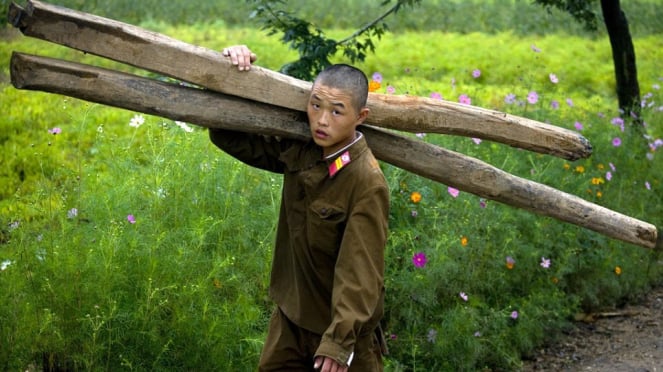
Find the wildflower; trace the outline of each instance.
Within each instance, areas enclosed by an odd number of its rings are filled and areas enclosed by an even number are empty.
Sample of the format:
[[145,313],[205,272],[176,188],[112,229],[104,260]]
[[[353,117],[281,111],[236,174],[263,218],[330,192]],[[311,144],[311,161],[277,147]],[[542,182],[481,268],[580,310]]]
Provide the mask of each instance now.
[[602,170],[606,167],[601,163],[600,162],[597,166],[597,169]]
[[415,191],[411,193],[410,198],[413,203],[418,203],[421,201],[422,197],[421,193]]
[[575,171],[578,173],[584,173],[585,171],[585,170],[584,166],[580,165],[579,165],[575,167]]
[[475,79],[480,77],[481,75],[481,71],[478,69],[474,69],[472,73],[473,78],[475,78]]
[[459,295],[462,300],[466,302],[468,301],[468,295],[466,293],[462,292],[460,292]]
[[486,199],[480,198],[479,203],[481,208],[486,208],[487,204],[487,203]]
[[437,334],[438,332],[434,329],[430,329],[427,335],[427,341],[431,343],[435,343]]
[[600,177],[593,177],[591,181],[592,184],[595,185],[599,185],[604,183],[605,181]]
[[554,277],[550,280],[555,284],[557,284],[559,281],[560,280],[556,277]]
[[386,89],[386,93],[390,94],[394,94],[395,92],[395,88],[393,86],[389,85]]
[[614,270],[615,274],[617,275],[621,275],[622,271],[621,267],[620,266],[616,266]]
[[5,260],[0,263],[0,271],[3,271],[7,269],[12,263],[13,262],[9,260]]
[[478,145],[483,141],[479,138],[472,138],[472,141],[477,145]]
[[411,211],[411,215],[414,219],[415,218],[418,216],[418,211],[414,210]]
[[462,105],[463,104],[471,105],[471,98],[465,94],[463,94],[459,96],[459,101]]
[[597,191],[596,194],[597,198],[601,198],[603,194],[601,191]]
[[193,132],[194,129],[187,124],[187,123],[179,121],[175,121],[175,124],[179,127],[186,132]]
[[467,246],[468,242],[468,238],[466,236],[462,236],[460,242],[461,240],[461,245],[463,246]]
[[645,181],[645,186],[647,190],[651,190],[651,186],[649,182],[647,181]]
[[617,126],[619,126],[622,132],[624,132],[624,120],[620,117],[616,117],[611,120],[611,124]]
[[479,331],[477,331],[474,333],[474,337],[481,337],[481,332]]
[[612,145],[615,147],[619,147],[621,144],[622,143],[621,138],[617,137],[615,137],[612,141]]
[[540,266],[546,269],[548,269],[549,268],[551,264],[551,260],[549,259],[544,258],[546,257],[541,257],[541,261]]
[[441,100],[443,99],[442,95],[438,92],[433,92],[430,94],[430,98],[435,99]]
[[218,278],[214,278],[213,281],[213,286],[218,289],[222,287],[222,283],[221,282]]
[[570,164],[566,163],[564,163],[563,167],[565,170],[569,170],[570,168]]
[[541,51],[541,49],[540,49],[533,44],[532,44],[530,48],[532,48],[530,49],[536,53],[542,52]]
[[48,130],[48,133],[54,135],[60,134],[61,132],[61,128],[57,127],[55,127],[53,128]]
[[381,73],[377,72],[374,72],[372,76],[372,80],[377,82],[380,83],[382,82],[382,77]]
[[549,76],[550,81],[554,84],[557,84],[559,82],[558,78],[554,73],[550,73]]
[[516,261],[511,256],[507,256],[506,259],[506,268],[510,270],[514,268]]
[[614,164],[613,163],[609,163],[609,165],[611,169],[613,172],[616,171],[616,168]]
[[424,252],[419,252],[415,254],[414,253],[412,260],[414,266],[418,268],[422,268],[426,265],[427,261],[427,258]]
[[130,224],[135,224],[136,222],[134,215],[130,214],[128,216],[127,214],[127,219]]
[[68,219],[72,219],[78,216],[78,212],[77,208],[71,208],[67,213],[67,217]]
[[510,317],[515,320],[518,319],[519,315],[518,311],[515,311],[515,310],[511,312]]
[[8,226],[9,231],[12,231],[18,228],[20,224],[18,221],[13,221],[15,222],[11,222]]
[[97,132],[100,133],[100,134],[104,132],[103,124],[100,124],[97,128]]
[[527,99],[528,103],[533,104],[537,103],[539,98],[538,94],[536,91],[532,91],[528,93]]
[[133,116],[129,123],[130,126],[133,127],[137,128],[144,124],[145,120],[144,116],[138,114]]
[[448,192],[451,196],[455,198],[458,197],[459,193],[459,190],[449,186],[448,188]]
[[390,334],[389,339],[392,340],[397,340],[398,336],[395,334]]
[[372,79],[369,83],[369,92],[374,92],[381,88],[381,83],[373,80]]
[[575,129],[579,131],[582,131],[583,130],[583,126],[581,122],[576,121],[574,125]]
[[415,136],[422,139],[425,137],[426,137],[426,133],[416,133]]
[[608,171],[605,176],[606,178],[606,180],[610,181],[612,178],[612,172]]
[[573,107],[574,106],[573,102],[571,98],[567,98],[566,101],[566,102],[569,107]]
[[505,98],[505,100],[504,100],[506,104],[511,104],[515,103],[516,97],[516,95],[512,93],[509,93]]
[[557,110],[559,107],[559,102],[556,100],[552,100],[551,103],[551,108],[555,110]]

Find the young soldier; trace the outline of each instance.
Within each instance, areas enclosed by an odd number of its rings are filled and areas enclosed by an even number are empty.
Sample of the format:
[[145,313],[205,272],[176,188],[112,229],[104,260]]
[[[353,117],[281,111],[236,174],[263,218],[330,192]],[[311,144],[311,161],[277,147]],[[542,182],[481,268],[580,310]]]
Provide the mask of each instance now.
[[[266,139],[262,136],[210,128],[211,141],[227,153],[252,166],[283,174],[282,198],[272,266],[269,293],[276,305],[270,321],[267,338],[260,359],[260,371],[377,371],[383,370],[381,356],[384,345],[379,323],[383,313],[384,291],[384,255],[388,226],[389,192],[385,179],[361,132],[355,130],[368,116],[370,110],[366,106],[368,83],[364,73],[351,66],[341,64],[329,67],[316,78],[309,98],[307,112],[312,140],[308,141]],[[230,58],[240,71],[249,70],[256,57],[245,45],[225,48],[222,55]]]

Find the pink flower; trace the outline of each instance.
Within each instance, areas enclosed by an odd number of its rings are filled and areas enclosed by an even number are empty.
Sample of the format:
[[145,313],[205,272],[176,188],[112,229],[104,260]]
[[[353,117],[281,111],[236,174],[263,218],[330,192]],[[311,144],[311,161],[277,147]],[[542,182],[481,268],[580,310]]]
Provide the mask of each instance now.
[[135,224],[136,222],[134,215],[130,214],[128,216],[127,214],[127,219],[130,224]]
[[430,98],[435,99],[441,100],[443,99],[442,95],[438,92],[433,92],[430,94]]
[[573,107],[574,106],[573,102],[571,98],[567,98],[566,101],[566,102],[569,107]]
[[57,127],[55,127],[53,128],[48,130],[48,133],[51,134],[56,135],[61,133],[61,128]]
[[645,183],[645,186],[647,190],[651,190],[651,186],[649,182],[647,180]]
[[616,170],[616,168],[614,164],[613,163],[609,163],[609,165],[612,171],[615,172]]
[[554,73],[550,73],[549,76],[550,81],[554,84],[557,84],[559,82],[558,78]]
[[459,190],[454,188],[450,186],[448,188],[448,192],[451,196],[455,198],[458,197],[459,193]]
[[472,138],[472,141],[476,144],[478,145],[483,141],[479,138]]
[[615,147],[619,147],[620,146],[622,142],[620,138],[619,137],[615,137],[612,141],[612,145]]
[[516,95],[512,93],[509,93],[505,98],[505,100],[504,100],[506,104],[511,104],[515,103],[516,97]]
[[528,93],[527,100],[530,104],[534,104],[538,102],[539,97],[537,92],[536,91],[532,91]]
[[372,76],[372,80],[377,82],[380,83],[382,82],[382,75],[378,72],[374,72]]
[[544,258],[546,257],[541,257],[541,261],[540,266],[546,269],[548,269],[549,268],[551,264],[551,260],[549,259]]
[[513,311],[510,316],[512,319],[516,320],[519,316],[519,315],[518,311]]
[[607,171],[605,176],[606,180],[610,181],[612,178],[612,173],[611,171]]
[[583,130],[583,126],[581,122],[576,121],[574,125],[575,129],[579,131],[582,131]]
[[463,94],[459,96],[459,101],[462,105],[463,104],[471,105],[471,98],[465,94]]
[[487,204],[487,201],[485,199],[481,198],[479,202],[481,208],[486,208]]
[[415,254],[414,253],[412,260],[414,266],[418,268],[422,268],[426,265],[427,261],[427,258],[424,252],[419,252]]
[[462,292],[460,292],[459,295],[462,300],[463,298],[463,301],[467,302],[468,300],[468,295],[466,293]]
[[551,103],[551,108],[555,110],[559,108],[559,102],[556,100],[552,100]]
[[389,94],[394,94],[395,92],[395,88],[393,86],[389,85],[388,87],[387,85],[386,92]]
[[474,79],[475,77],[475,79],[480,77],[481,75],[481,71],[478,69],[474,69],[476,70],[473,70],[472,75]]

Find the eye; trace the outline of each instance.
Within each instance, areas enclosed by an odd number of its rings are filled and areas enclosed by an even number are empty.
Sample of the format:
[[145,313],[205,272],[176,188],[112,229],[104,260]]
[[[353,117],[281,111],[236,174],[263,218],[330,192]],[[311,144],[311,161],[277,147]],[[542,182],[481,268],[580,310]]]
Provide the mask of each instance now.
[[312,108],[316,110],[318,110],[320,107],[321,106],[317,103],[311,103]]

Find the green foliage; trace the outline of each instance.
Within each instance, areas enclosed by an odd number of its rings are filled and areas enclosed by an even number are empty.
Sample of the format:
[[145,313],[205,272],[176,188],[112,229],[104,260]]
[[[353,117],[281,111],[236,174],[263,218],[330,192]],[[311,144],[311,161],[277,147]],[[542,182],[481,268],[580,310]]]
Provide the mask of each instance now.
[[[305,80],[311,81],[325,68],[331,65],[330,59],[341,49],[343,55],[353,63],[364,61],[367,53],[376,51],[373,36],[379,40],[388,26],[383,22],[390,14],[398,12],[402,7],[412,7],[418,4],[421,0],[397,0],[395,5],[351,35],[343,40],[338,41],[326,37],[323,31],[310,22],[298,17],[287,11],[275,7],[284,6],[287,2],[280,0],[254,0],[255,6],[251,17],[260,19],[263,29],[268,31],[268,35],[282,34],[281,41],[298,52],[299,58],[295,61],[288,63],[279,69],[282,73]],[[383,1],[383,5],[389,4],[391,0]]]
[[[0,123],[0,298],[0,369],[9,370],[47,367],[88,370],[255,370],[271,306],[266,296],[272,244],[280,194],[280,177],[241,165],[212,146],[203,130],[148,116],[138,128],[129,125],[136,114],[58,96],[16,90],[7,84],[9,50],[35,52],[117,68],[116,64],[16,36],[0,46],[3,76],[0,100],[4,119]],[[387,250],[387,303],[385,323],[391,355],[384,361],[390,371],[438,370],[442,371],[517,370],[521,359],[565,329],[574,313],[618,306],[636,298],[661,281],[660,253],[629,245],[581,228],[463,193],[454,198],[447,187],[383,163],[391,191],[390,238]],[[464,93],[477,105],[549,122],[573,130],[577,121],[594,147],[593,157],[573,163],[484,141],[477,144],[472,139],[428,134],[421,139],[482,160],[522,177],[551,186],[661,227],[663,167],[658,139],[663,138],[663,120],[660,66],[663,51],[660,35],[636,38],[649,147],[642,152],[642,139],[612,123],[614,100],[607,42],[565,35],[523,36],[516,32],[489,34],[475,33],[405,32],[383,35],[379,52],[358,64],[369,76],[378,71],[383,77],[378,92],[427,96],[437,93],[454,102]],[[239,39],[254,47],[261,65],[275,69],[295,56],[279,42],[251,29],[219,29],[217,25],[171,26],[155,21],[155,29],[187,41],[217,49]],[[411,260],[418,253],[426,254],[426,264],[418,268]],[[525,97],[534,90],[540,99],[532,105]],[[418,203],[410,199],[413,191],[422,194]],[[560,82],[552,84],[549,73],[555,73]],[[510,269],[506,257],[516,261]],[[618,136],[622,145],[612,146]]]

